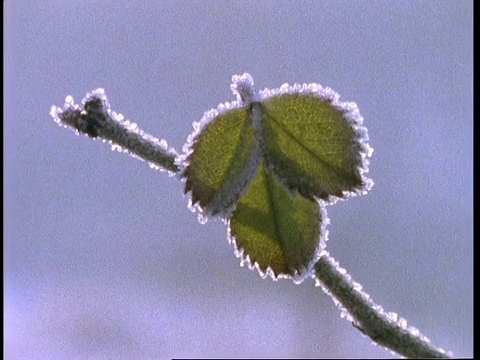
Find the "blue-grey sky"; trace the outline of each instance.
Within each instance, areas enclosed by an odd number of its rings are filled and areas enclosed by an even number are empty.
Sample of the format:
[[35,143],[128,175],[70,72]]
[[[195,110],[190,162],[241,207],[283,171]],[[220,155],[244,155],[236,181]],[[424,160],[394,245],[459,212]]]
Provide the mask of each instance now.
[[308,279],[299,286],[285,280],[274,282],[240,266],[221,220],[201,225],[188,209],[182,183],[126,155],[110,151],[109,146],[56,126],[49,114],[51,104],[62,105],[67,94],[79,102],[87,92],[103,86],[113,108],[180,151],[195,122],[218,103],[235,100],[229,88],[231,75],[250,72],[258,88],[278,87],[285,82],[318,82],[339,92],[344,100],[358,103],[374,149],[369,175],[376,183],[369,195],[331,205],[328,250],[378,304],[399,314],[439,346],[465,357],[473,355],[473,202],[472,198],[473,58],[472,40],[473,6],[471,1],[131,1],[5,1],[5,14],[5,178],[4,192],[5,222],[5,342],[7,359],[106,359],[110,358],[155,359],[178,357],[361,357],[389,358],[393,355],[374,345],[343,318],[331,299]]

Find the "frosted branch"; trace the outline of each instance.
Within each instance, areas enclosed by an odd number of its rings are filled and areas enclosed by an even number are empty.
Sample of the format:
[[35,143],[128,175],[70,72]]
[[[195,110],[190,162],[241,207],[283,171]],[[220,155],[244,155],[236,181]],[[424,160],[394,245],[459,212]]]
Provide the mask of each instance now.
[[90,137],[95,138],[100,138],[108,142],[112,145],[112,150],[125,152],[138,159],[148,162],[152,168],[159,170],[165,169],[172,174],[177,173],[179,169],[176,163],[177,154],[173,148],[169,149],[166,141],[158,139],[140,130],[136,124],[124,119],[123,115],[113,112],[110,108],[107,98],[103,89],[97,89],[86,96],[83,100],[84,108],[82,109],[74,103],[71,96],[66,97],[64,108],[52,106],[50,114],[59,125],[72,128],[77,132],[85,134]]
[[[338,264],[326,251],[322,251],[320,258],[314,267],[314,278],[318,286],[322,287],[323,291],[331,296],[340,309],[342,317],[346,317],[353,325],[379,345],[402,356],[413,358],[446,358],[454,356],[430,344],[429,340],[415,328],[407,325],[406,320],[393,313],[386,313],[381,306],[375,304],[358,283],[355,283],[345,269],[340,268]],[[111,110],[103,89],[97,89],[83,99],[83,109],[74,103],[72,97],[67,97],[63,108],[52,106],[50,114],[59,125],[73,129],[77,134],[82,133],[93,138],[99,138],[110,143],[113,149],[125,152],[136,158],[149,162],[151,167],[157,169],[164,169],[173,174],[179,174],[181,165],[186,160],[177,154],[174,149],[168,147],[166,141],[158,139],[140,130],[136,124],[124,119],[122,115],[116,113]],[[253,85],[253,81],[248,73],[234,78],[232,89],[237,96],[237,101],[231,106],[235,107],[239,104],[251,103],[257,101]],[[365,157],[369,157],[372,150],[365,145]],[[217,111],[227,111],[231,105],[227,103],[225,107]],[[197,124],[198,132],[202,126]],[[363,165],[367,166],[369,162],[365,161]],[[219,114],[214,112],[208,116]]]
[[328,252],[324,251],[314,268],[314,278],[317,282],[317,286],[321,286],[325,293],[330,295],[342,312],[342,317],[347,317],[357,329],[369,337],[376,343],[402,356],[409,358],[450,358],[452,354],[448,354],[443,350],[432,345],[426,337],[421,334],[416,328],[407,325],[407,321],[394,313],[386,313],[381,306],[375,304],[366,293],[362,291],[362,287],[352,279],[345,269],[340,268],[337,262],[330,256]]

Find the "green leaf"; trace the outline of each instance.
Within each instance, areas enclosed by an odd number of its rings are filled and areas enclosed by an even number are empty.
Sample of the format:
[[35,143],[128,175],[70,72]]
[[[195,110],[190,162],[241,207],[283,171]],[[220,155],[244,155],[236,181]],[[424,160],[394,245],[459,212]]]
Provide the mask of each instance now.
[[200,124],[194,125],[195,131],[185,149],[183,175],[186,179],[185,193],[191,191],[193,204],[200,208],[201,213],[218,214],[229,220],[229,235],[236,248],[236,255],[251,267],[257,268],[262,275],[269,275],[274,278],[289,277],[300,283],[310,272],[325,244],[327,219],[323,199],[331,203],[337,199],[357,193],[365,193],[373,183],[363,175],[368,169],[368,159],[371,155],[366,128],[361,126],[362,119],[355,104],[340,102],[338,94],[317,84],[307,84],[290,86],[286,84],[277,89],[256,92],[250,74],[232,77],[231,89],[238,99],[231,104],[220,105],[217,109],[206,113]]
[[258,146],[250,118],[250,109],[236,108],[223,113],[214,112],[213,117],[210,122],[211,113],[206,113],[207,123],[195,137],[191,146],[191,152],[187,159],[188,164],[183,173],[186,178],[185,192],[192,191],[192,204],[198,203],[202,209],[211,214],[225,213],[236,204],[238,198],[247,185],[260,160],[258,156]]
[[[288,188],[296,190],[306,197],[311,199],[315,197],[328,200],[331,195],[341,198],[346,194],[365,190],[366,182],[362,175],[365,167],[364,161],[369,150],[363,142],[367,140],[366,130],[357,123],[354,111],[358,112],[355,104],[339,103],[337,98],[309,90],[307,84],[302,87],[289,88],[290,92],[268,97],[259,104],[262,113],[261,130],[265,160],[268,166]],[[283,86],[279,91],[287,89]],[[319,85],[311,84],[312,88]]]
[[327,222],[325,210],[315,201],[308,200],[300,195],[293,196],[291,192],[278,182],[275,176],[268,171],[264,165],[260,165],[256,177],[251,183],[246,193],[240,199],[230,221],[230,235],[236,246],[237,256],[243,256],[245,261],[250,262],[251,268],[255,263],[262,275],[269,274],[273,277],[292,277],[299,282],[306,276],[318,259],[324,235],[324,226]]

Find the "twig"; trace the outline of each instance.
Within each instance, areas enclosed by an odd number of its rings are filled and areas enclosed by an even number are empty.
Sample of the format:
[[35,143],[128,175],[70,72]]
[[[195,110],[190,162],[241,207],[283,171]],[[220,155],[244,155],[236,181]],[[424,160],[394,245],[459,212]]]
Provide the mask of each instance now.
[[81,110],[78,105],[75,105],[71,96],[67,97],[63,109],[53,105],[50,113],[54,119],[59,125],[72,128],[77,131],[93,138],[100,138],[108,142],[112,145],[112,149],[125,152],[138,159],[149,162],[152,167],[158,170],[166,170],[172,173],[176,173],[180,170],[176,163],[177,154],[174,149],[169,149],[165,140],[160,140],[140,130],[136,124],[124,119],[122,115],[111,111],[109,104],[103,89],[97,89],[85,97],[83,101],[85,109]]
[[416,328],[407,325],[407,321],[394,313],[386,313],[381,306],[374,303],[358,283],[354,282],[345,269],[340,268],[337,262],[325,250],[314,268],[314,277],[325,292],[330,295],[341,309],[344,315],[352,322],[353,326],[369,337],[377,344],[408,358],[449,358],[453,354],[448,354],[443,350],[432,345],[426,337],[421,334]]
[[[406,320],[393,313],[385,313],[381,306],[375,304],[367,294],[363,292],[361,286],[353,281],[345,269],[340,268],[337,262],[325,250],[314,268],[314,278],[324,291],[332,297],[342,311],[342,316],[352,321],[353,326],[369,337],[376,343],[397,354],[410,358],[448,358],[454,356],[430,344],[429,340],[415,328],[407,325]],[[180,169],[177,163],[178,154],[172,149],[168,148],[166,142],[145,133],[134,124],[123,119],[123,116],[111,111],[103,89],[96,89],[83,100],[84,106],[82,110],[74,103],[72,98],[68,96],[63,108],[53,106],[50,113],[56,122],[63,126],[72,128],[77,132],[85,134],[93,138],[100,138],[112,144],[112,148],[126,152],[136,158],[149,162],[151,166],[157,169],[164,169],[173,174],[179,173]]]

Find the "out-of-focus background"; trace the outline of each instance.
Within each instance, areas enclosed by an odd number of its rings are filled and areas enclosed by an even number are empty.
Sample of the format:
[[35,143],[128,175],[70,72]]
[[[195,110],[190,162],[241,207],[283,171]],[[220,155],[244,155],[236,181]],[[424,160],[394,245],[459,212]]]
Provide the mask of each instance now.
[[279,86],[285,82],[318,82],[339,92],[344,100],[357,102],[368,128],[374,153],[369,174],[376,184],[369,195],[331,205],[328,250],[380,305],[404,317],[437,345],[465,358],[473,355],[473,263],[472,136],[473,1],[128,1],[51,1],[4,1],[5,18],[4,207],[5,211],[4,246],[4,340],[6,359],[159,359],[177,357],[321,357],[392,358],[392,354],[376,346],[344,319],[332,301],[309,278],[299,286],[285,280],[274,282],[238,265],[223,222],[214,221],[202,226],[188,209],[182,183],[126,155],[110,151],[109,146],[56,126],[49,114],[52,104],[61,105],[69,94],[79,103],[86,93],[98,87],[105,88],[113,109],[139,124],[141,128],[180,150],[193,125],[208,110],[234,98],[229,88],[231,76],[249,71],[260,89]]

